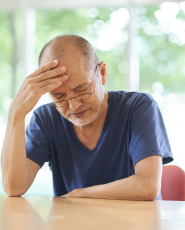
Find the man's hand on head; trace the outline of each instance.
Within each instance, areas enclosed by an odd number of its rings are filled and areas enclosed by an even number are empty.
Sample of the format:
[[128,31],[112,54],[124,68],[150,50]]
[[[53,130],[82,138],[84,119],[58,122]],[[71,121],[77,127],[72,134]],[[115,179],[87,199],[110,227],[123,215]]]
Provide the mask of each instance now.
[[10,113],[16,115],[20,116],[24,118],[34,107],[42,95],[55,89],[59,87],[62,83],[68,79],[68,76],[64,73],[66,72],[66,68],[64,67],[56,68],[59,63],[59,61],[57,60],[53,60],[48,63],[47,64],[42,66],[26,78],[12,103],[10,107]]

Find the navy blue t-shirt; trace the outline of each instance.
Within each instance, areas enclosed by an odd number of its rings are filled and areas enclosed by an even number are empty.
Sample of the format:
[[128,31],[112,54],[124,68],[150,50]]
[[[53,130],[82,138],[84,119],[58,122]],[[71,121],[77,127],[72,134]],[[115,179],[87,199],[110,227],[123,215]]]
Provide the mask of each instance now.
[[48,162],[53,176],[53,188],[55,196],[61,196],[71,191],[76,188],[81,188],[96,185],[104,184],[128,177],[134,174],[134,167],[137,162],[144,158],[155,155],[161,155],[163,159],[163,164],[170,163],[173,159],[168,138],[161,113],[156,103],[150,95],[142,93],[117,91],[119,92],[108,92],[109,96],[109,103],[108,110],[104,126],[96,147],[92,151],[87,149],[78,139],[73,128],[73,124],[62,116],[56,109],[48,104],[42,106],[35,110],[26,131],[26,147],[27,157],[42,167],[45,162]]

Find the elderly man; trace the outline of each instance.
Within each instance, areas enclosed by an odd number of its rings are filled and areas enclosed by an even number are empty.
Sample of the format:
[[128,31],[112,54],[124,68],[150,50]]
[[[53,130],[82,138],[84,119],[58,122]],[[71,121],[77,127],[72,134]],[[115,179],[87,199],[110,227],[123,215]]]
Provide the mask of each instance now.
[[[161,185],[162,163],[169,163],[173,158],[164,124],[161,114],[156,103],[150,95],[133,92],[107,92],[104,88],[107,78],[107,71],[105,62],[100,62],[91,45],[83,38],[73,35],[64,35],[55,38],[45,45],[40,55],[39,62],[40,68],[26,78],[10,107],[7,129],[2,154],[2,162],[3,184],[5,192],[10,196],[19,196],[25,193],[31,185],[38,171],[45,162],[49,162],[53,177],[54,196],[71,197],[84,197],[114,199],[143,200],[154,200],[159,198]],[[32,110],[41,96],[49,91],[52,103],[44,105],[34,111],[32,118],[26,132],[26,139],[24,120],[27,113]]]

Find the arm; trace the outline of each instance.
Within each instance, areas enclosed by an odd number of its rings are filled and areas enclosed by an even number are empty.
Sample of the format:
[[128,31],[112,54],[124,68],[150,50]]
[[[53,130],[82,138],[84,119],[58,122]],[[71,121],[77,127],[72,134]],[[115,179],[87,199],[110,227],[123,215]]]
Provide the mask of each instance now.
[[26,78],[18,93],[12,103],[9,110],[9,114],[7,128],[4,141],[1,158],[2,178],[3,183],[3,187],[6,193],[10,196],[19,196],[25,193],[31,185],[37,173],[40,168],[41,167],[26,157],[25,136],[25,126],[24,121],[26,114],[32,110],[41,96],[42,95],[60,86],[65,79],[64,76],[55,77],[65,73],[66,69],[64,67],[63,70],[60,68],[50,70],[58,65],[58,60],[56,63],[50,62],[46,65],[41,67],[32,74]]
[[10,196],[18,196],[24,194],[28,189],[32,183],[37,173],[40,168],[40,166],[35,163],[27,158],[26,159],[25,136],[25,130],[24,119],[18,118],[17,119],[10,115],[9,116],[6,133],[3,147],[1,159],[2,175],[2,180],[4,189],[6,193]]
[[130,176],[130,177],[105,184],[92,186],[90,187],[80,189],[76,189],[69,193],[61,197],[82,197],[97,198],[112,199],[135,200],[155,200],[159,194],[161,187],[162,165],[162,156],[150,156],[139,161],[135,166],[135,175]]

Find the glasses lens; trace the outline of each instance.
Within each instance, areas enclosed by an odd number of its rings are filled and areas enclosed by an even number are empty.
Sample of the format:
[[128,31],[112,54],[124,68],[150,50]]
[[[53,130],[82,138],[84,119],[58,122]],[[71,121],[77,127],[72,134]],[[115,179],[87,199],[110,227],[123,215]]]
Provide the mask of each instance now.
[[90,95],[88,92],[87,94],[83,94],[76,97],[76,100],[79,101],[83,101],[88,99]]

